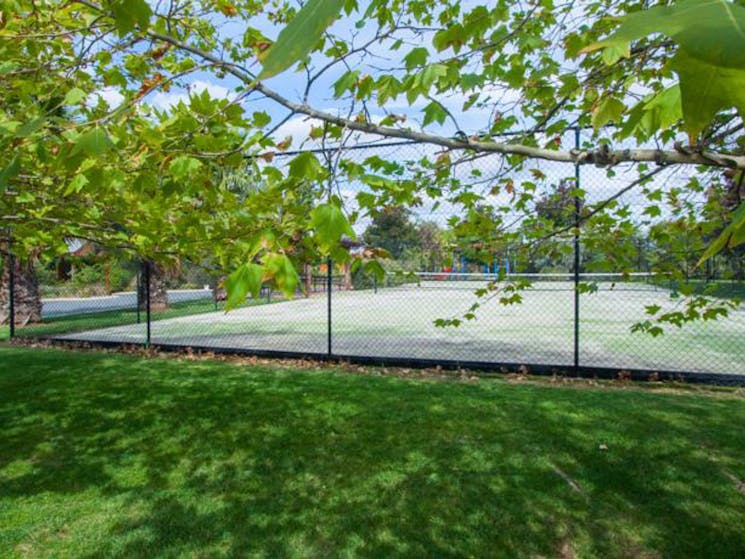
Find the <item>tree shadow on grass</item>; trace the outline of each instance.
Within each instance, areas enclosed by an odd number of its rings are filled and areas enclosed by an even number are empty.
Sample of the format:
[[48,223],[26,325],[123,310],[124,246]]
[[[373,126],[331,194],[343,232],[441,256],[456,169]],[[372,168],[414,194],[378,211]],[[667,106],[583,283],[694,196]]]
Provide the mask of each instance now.
[[[22,503],[53,502],[82,557],[200,556],[556,556],[569,549],[592,556],[736,556],[745,550],[745,499],[721,472],[724,467],[745,478],[745,467],[739,462],[745,443],[741,427],[745,412],[741,401],[629,391],[571,390],[492,383],[478,386],[308,372],[279,372],[221,364],[149,360],[107,355],[28,351],[14,354],[14,370],[0,370],[0,501],[10,510]],[[39,555],[55,555],[71,543],[43,537],[35,541]],[[102,518],[77,515],[74,504],[86,499],[107,512]],[[47,520],[42,513],[27,520],[29,527],[42,527]],[[10,537],[11,548],[21,542]]]

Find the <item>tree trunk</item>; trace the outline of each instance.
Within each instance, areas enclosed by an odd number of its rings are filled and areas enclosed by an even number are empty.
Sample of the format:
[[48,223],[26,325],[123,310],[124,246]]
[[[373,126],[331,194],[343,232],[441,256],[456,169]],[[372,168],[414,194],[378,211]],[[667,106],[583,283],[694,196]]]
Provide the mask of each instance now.
[[153,262],[143,263],[141,271],[141,280],[139,284],[139,305],[141,310],[145,310],[147,304],[146,300],[147,294],[146,283],[146,279],[148,275],[145,266],[149,265],[150,289],[150,305],[151,311],[160,311],[168,309],[168,303],[166,283],[166,272],[161,266]]
[[[14,295],[15,321],[16,325],[41,322],[42,305],[37,277],[32,262],[14,259]],[[10,276],[6,258],[3,263],[2,272],[0,276],[0,323],[8,321],[10,316],[9,293]]]
[[346,291],[347,290],[352,290],[353,286],[351,272],[351,265],[346,261],[343,265],[343,276],[341,289]]
[[304,273],[305,291],[305,297],[309,297],[313,290],[313,269],[311,264],[305,263],[303,266]]

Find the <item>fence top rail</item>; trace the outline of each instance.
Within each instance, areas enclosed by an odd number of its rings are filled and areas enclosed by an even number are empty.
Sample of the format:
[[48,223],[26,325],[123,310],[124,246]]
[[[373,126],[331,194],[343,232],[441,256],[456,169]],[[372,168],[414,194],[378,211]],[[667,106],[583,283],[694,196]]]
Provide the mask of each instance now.
[[[565,278],[574,276],[574,272],[558,272],[514,273],[512,272],[501,275],[499,273],[457,272],[444,271],[440,272],[425,272],[397,273],[387,274],[391,277],[405,277],[411,274],[424,279],[432,278],[436,278],[444,276],[451,277],[457,277],[467,279],[492,279],[498,277],[503,277],[506,279],[532,277],[549,279],[552,278]],[[580,278],[584,277],[599,278],[614,278],[637,277],[651,278],[663,276],[668,274],[658,274],[647,272],[631,272],[627,273],[617,272],[583,272],[579,274]]]

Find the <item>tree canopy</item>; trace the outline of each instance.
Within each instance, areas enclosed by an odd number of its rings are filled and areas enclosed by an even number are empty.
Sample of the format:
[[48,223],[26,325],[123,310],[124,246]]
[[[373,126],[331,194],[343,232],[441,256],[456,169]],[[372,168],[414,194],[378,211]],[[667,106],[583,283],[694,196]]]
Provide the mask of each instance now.
[[[723,205],[720,213],[703,211],[711,201],[705,193],[729,183],[741,185],[745,167],[743,113],[745,109],[745,8],[742,1],[684,0],[654,4],[625,0],[498,2],[454,0],[309,0],[300,5],[282,0],[170,0],[154,3],[143,0],[10,0],[0,9],[0,227],[12,237],[18,253],[61,252],[67,237],[85,238],[150,258],[210,254],[222,265],[236,269],[227,287],[239,297],[268,280],[291,292],[299,258],[351,258],[337,243],[343,235],[353,235],[356,221],[389,205],[417,206],[425,200],[460,205],[459,228],[509,245],[527,230],[513,227],[515,212],[528,217],[534,209],[539,185],[548,180],[532,163],[538,159],[567,163],[567,178],[573,176],[573,165],[597,165],[612,175],[625,165],[637,174],[618,191],[637,190],[646,205],[642,219],[630,215],[615,192],[599,202],[582,203],[582,218],[549,231],[530,227],[536,244],[583,227],[591,250],[630,230],[676,219],[693,223],[707,218],[716,232],[702,258],[745,242],[745,205]],[[370,157],[361,163],[345,156],[344,146],[382,138],[404,139],[433,147],[432,156],[407,162]],[[671,198],[660,177],[677,165],[691,170],[681,192]],[[320,157],[308,151],[277,158],[300,141],[337,149],[332,156]],[[261,188],[237,191],[230,177],[247,171]],[[500,155],[502,166],[485,176],[472,162]],[[578,146],[564,137],[577,127],[590,130]],[[365,185],[351,197],[339,188],[340,183]],[[172,104],[159,104],[157,98],[171,95]],[[488,207],[491,220],[480,219]]]

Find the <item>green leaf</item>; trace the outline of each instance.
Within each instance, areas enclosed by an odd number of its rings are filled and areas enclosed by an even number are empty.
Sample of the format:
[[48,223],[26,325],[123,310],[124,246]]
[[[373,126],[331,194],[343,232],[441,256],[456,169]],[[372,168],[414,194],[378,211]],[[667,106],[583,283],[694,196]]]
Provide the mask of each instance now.
[[616,55],[619,49],[625,49],[627,57],[629,42],[657,33],[667,35],[678,44],[678,50],[670,66],[679,75],[684,122],[686,129],[692,137],[697,136],[719,111],[735,107],[745,116],[745,9],[740,5],[723,0],[682,0],[670,6],[658,6],[627,15],[613,35],[582,50],[588,52],[601,48],[612,49]]
[[0,172],[0,192],[4,191],[7,187],[10,180],[17,176],[20,170],[20,159],[18,155],[15,155],[8,165]]
[[436,122],[440,124],[444,123],[447,117],[447,113],[439,102],[433,101],[425,107],[424,112],[424,116],[423,125],[426,126],[432,122]]
[[714,307],[712,308],[708,308],[703,312],[702,317],[705,321],[708,320],[716,320],[720,317],[728,317],[728,312],[726,309],[718,307]]
[[89,180],[83,173],[76,175],[73,179],[68,185],[64,193],[66,196],[71,194],[80,192],[89,182]]
[[34,193],[27,191],[23,191],[18,194],[15,198],[16,202],[21,203],[27,203],[32,202],[36,199],[36,195]]
[[481,94],[477,92],[470,95],[466,101],[464,103],[462,107],[462,111],[468,111],[478,100]]
[[622,58],[630,56],[630,50],[628,45],[611,45],[603,49],[602,56],[603,62],[607,65],[612,65]]
[[718,253],[726,247],[733,248],[741,244],[745,243],[745,203],[742,203],[733,214],[731,222],[713,242],[709,245],[697,264],[697,266],[702,265],[705,261]]
[[284,254],[273,253],[266,256],[264,260],[264,276],[268,279],[272,279],[283,294],[289,298],[293,297],[299,282],[299,277],[290,259]]
[[0,62],[0,74],[3,74],[11,72],[17,69],[18,65],[17,64],[10,61],[2,61],[4,62]]
[[306,56],[311,50],[327,27],[337,18],[345,3],[345,0],[309,0],[280,33],[275,43],[262,56],[263,67],[257,79],[266,79],[283,71]]
[[730,237],[728,245],[729,248],[734,248],[744,243],[745,243],[745,220],[740,215],[740,221],[733,227],[732,234]]
[[254,299],[258,298],[262,284],[262,267],[253,263],[248,263],[241,266],[227,277],[224,283],[227,296],[225,307],[226,311],[237,307],[245,301],[248,294],[250,293]]
[[650,315],[654,315],[658,313],[661,309],[660,305],[652,304],[650,305],[645,306],[645,310],[646,314]]
[[370,260],[363,265],[363,271],[365,274],[374,276],[378,280],[376,281],[382,282],[385,278],[385,271],[382,265],[376,260]]
[[657,326],[653,326],[648,329],[648,333],[653,337],[657,337],[663,334],[663,330],[661,327]]
[[346,235],[353,238],[355,233],[341,209],[332,204],[323,204],[311,210],[310,221],[310,226],[316,232],[314,237],[319,248],[323,254],[327,254],[337,247],[342,236]]
[[[392,189],[396,187],[396,181],[384,176],[370,174],[366,173],[361,176],[360,180],[364,183],[376,189],[384,190],[385,189]],[[371,206],[378,201],[377,200],[374,195],[364,192],[360,192],[357,196],[358,202],[362,205],[366,205],[366,202],[370,202],[367,205]]]
[[734,213],[730,225],[726,228],[730,230],[730,238],[727,246],[730,248],[734,248],[739,245],[745,243],[745,203],[742,203]]
[[326,173],[326,169],[318,160],[312,152],[304,152],[293,159],[289,164],[289,172],[290,176],[311,181],[323,178]]
[[40,117],[26,123],[19,127],[15,133],[15,138],[25,138],[29,136],[39,129],[44,125],[46,121],[46,117]]
[[187,180],[200,170],[203,165],[201,161],[192,157],[183,155],[173,159],[169,166],[169,173],[177,180]]
[[337,98],[341,97],[345,92],[349,90],[353,87],[357,80],[359,75],[359,71],[355,70],[346,72],[333,84],[334,90],[334,97]]
[[447,75],[447,66],[440,64],[433,64],[424,68],[420,75],[420,84],[426,91],[435,83],[438,78]]
[[256,128],[261,128],[269,124],[272,120],[270,116],[264,111],[257,111],[253,113],[253,123]]
[[613,97],[607,97],[599,104],[592,114],[592,124],[595,129],[599,128],[610,122],[618,123],[626,107],[621,101]]
[[689,55],[681,49],[675,56],[671,62],[671,67],[679,75],[682,106],[685,127],[688,133],[695,137],[708,125],[719,111],[733,107],[737,108],[741,115],[745,116],[745,69],[734,69],[707,64]]
[[652,34],[659,33],[666,35],[675,41],[690,56],[708,64],[741,70],[745,65],[745,9],[741,6],[725,0],[681,0],[670,6],[662,5],[630,14],[624,18],[620,26],[610,37],[586,47],[583,51],[587,52],[607,47],[626,48],[630,42]]
[[407,72],[413,69],[425,65],[429,54],[426,48],[420,47],[416,47],[406,55],[404,59]]
[[138,25],[143,30],[148,29],[150,18],[152,15],[152,11],[146,0],[110,0],[109,7],[115,21],[115,25],[120,34],[123,35],[135,29]]
[[75,155],[82,152],[88,155],[101,155],[114,147],[113,143],[106,132],[102,129],[97,127],[80,135],[75,141],[71,154]]
[[659,131],[668,129],[682,118],[681,92],[680,86],[676,84],[648,97],[631,109],[628,119],[622,130],[622,135],[627,136],[635,135],[644,141]]
[[87,95],[86,92],[79,88],[74,87],[66,94],[64,102],[69,105],[75,105],[79,104],[86,99]]
[[433,46],[440,52],[448,48],[452,47],[455,53],[457,54],[464,43],[464,29],[462,25],[457,23],[435,33],[432,42]]
[[401,90],[401,85],[400,81],[396,79],[396,77],[389,75],[384,75],[379,78],[377,84],[377,91],[378,103],[382,106],[387,100],[396,98],[399,94]]

